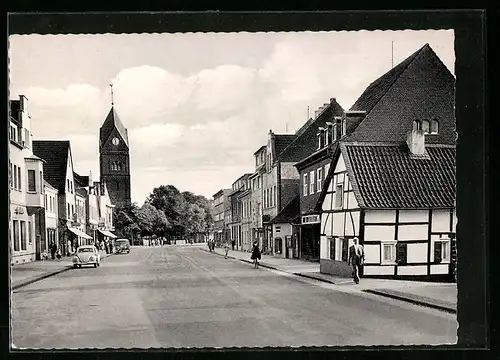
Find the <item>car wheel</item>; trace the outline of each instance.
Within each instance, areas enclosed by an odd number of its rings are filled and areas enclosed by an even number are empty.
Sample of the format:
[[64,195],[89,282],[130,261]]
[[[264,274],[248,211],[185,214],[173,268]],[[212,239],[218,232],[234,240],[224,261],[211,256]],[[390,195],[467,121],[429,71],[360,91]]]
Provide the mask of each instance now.
[[73,266],[74,270],[75,269],[79,266],[75,264]]
[[97,268],[97,263],[94,263],[94,268]]

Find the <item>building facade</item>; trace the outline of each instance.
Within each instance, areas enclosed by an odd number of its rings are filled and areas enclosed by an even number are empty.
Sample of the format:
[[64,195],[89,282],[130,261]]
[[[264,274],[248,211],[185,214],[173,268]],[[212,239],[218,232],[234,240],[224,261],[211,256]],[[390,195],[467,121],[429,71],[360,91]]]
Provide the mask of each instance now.
[[229,195],[232,190],[230,189],[222,189],[213,195],[213,218],[214,222],[213,229],[213,239],[217,245],[221,245],[223,242],[230,241],[230,230],[227,224],[231,223],[231,208],[229,200]]
[[[247,173],[239,177],[232,185],[232,189],[228,196],[229,197],[230,211],[230,220],[227,224],[230,231],[230,241],[235,243],[235,249],[243,250],[244,246],[243,241],[244,235],[242,226],[243,224],[243,216],[244,206],[241,197],[241,193],[248,193],[248,179],[251,174]],[[247,226],[248,221],[245,218]]]
[[353,237],[358,237],[365,250],[364,276],[453,280],[456,265],[455,160],[454,77],[427,44],[369,86],[347,114],[347,136],[339,142],[338,150],[333,154],[331,165],[317,205],[317,210],[322,209],[320,271],[326,273],[349,276],[351,271],[347,263],[349,247]]
[[262,201],[263,189],[263,176],[266,170],[266,154],[267,146],[262,146],[254,153],[255,163],[255,169],[253,174],[249,176],[249,180],[251,189],[250,199],[251,197],[251,223],[250,227],[252,243],[257,242],[260,249],[263,248],[263,205]]
[[[43,246],[44,229],[40,229],[44,220],[44,203],[43,160],[33,154],[32,144],[31,119],[28,109],[28,99],[21,94],[18,100],[9,100],[9,177],[10,191],[9,218],[9,233],[10,239],[9,244],[11,265],[33,261],[40,256]],[[38,228],[35,223],[39,224]]]
[[59,237],[58,222],[59,215],[58,214],[58,191],[55,187],[51,186],[48,182],[44,180],[45,214],[45,238],[43,242],[43,247],[42,252],[45,251],[50,254],[50,250],[49,246],[53,244],[57,246]]
[[114,240],[118,237],[114,234],[113,215],[114,205],[112,202],[108,192],[106,183],[100,182],[94,182],[94,188],[97,193],[97,197],[98,213],[99,217],[97,233],[96,233],[99,246],[105,247],[107,251],[112,252],[114,248]]
[[112,204],[117,206],[122,205],[129,205],[131,201],[130,154],[130,147],[127,130],[119,118],[113,106],[100,129],[99,148],[100,172],[100,178],[101,182],[106,184]]

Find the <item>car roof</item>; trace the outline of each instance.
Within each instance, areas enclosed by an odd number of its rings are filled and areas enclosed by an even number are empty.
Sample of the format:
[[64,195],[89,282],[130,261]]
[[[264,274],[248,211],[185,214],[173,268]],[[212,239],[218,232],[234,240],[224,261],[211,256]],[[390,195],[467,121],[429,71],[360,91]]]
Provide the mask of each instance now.
[[118,240],[114,240],[117,241],[130,241],[127,239],[116,239]]

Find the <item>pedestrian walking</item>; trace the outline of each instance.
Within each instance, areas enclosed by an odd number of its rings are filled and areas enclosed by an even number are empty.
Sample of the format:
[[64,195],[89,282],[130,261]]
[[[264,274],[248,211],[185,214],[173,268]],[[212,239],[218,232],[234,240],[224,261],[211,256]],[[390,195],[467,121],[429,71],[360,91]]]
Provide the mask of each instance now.
[[231,245],[232,243],[232,249],[234,252],[235,248],[235,241],[233,238]]
[[225,254],[225,259],[227,259],[229,250],[229,244],[226,242],[224,246]]
[[261,254],[260,250],[258,246],[258,242],[256,240],[253,244],[253,248],[251,258],[252,261],[253,259],[254,267],[254,268],[258,269],[258,261],[261,260]]
[[360,279],[359,274],[360,276],[360,269],[363,264],[364,260],[364,249],[362,245],[358,244],[359,239],[355,237],[353,240],[353,245],[350,246],[349,253],[348,264],[352,266],[353,270],[352,274],[355,284],[359,284]]
[[57,249],[56,254],[56,258],[59,260],[61,260],[62,254],[61,255],[61,250],[59,249]]
[[54,241],[52,241],[50,245],[50,249],[52,261],[53,260],[55,259],[55,255],[57,250],[57,246],[56,246]]

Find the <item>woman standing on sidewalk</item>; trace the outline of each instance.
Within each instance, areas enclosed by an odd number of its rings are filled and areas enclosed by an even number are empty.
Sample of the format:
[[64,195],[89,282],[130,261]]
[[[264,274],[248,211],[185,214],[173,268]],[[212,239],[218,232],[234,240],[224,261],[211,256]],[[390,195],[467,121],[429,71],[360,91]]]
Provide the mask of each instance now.
[[253,245],[253,248],[251,258],[254,262],[254,268],[258,269],[258,262],[261,258],[261,254],[258,246],[258,242],[256,240]]
[[228,256],[229,246],[228,242],[225,242],[224,248],[225,252],[225,258],[226,260]]

